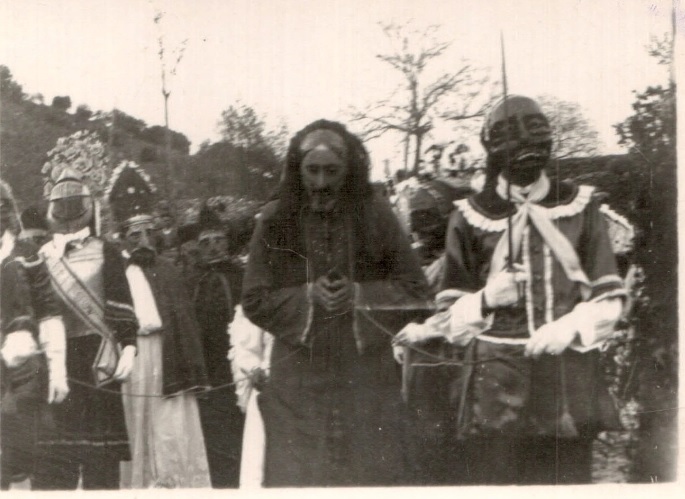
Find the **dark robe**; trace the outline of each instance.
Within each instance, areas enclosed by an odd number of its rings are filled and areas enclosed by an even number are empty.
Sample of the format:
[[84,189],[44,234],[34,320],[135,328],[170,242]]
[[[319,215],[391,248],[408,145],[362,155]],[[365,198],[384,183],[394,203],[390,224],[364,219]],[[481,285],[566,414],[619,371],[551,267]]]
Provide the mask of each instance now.
[[[407,321],[426,312],[428,291],[419,263],[386,200],[378,196],[365,201],[363,208],[366,224],[363,234],[354,234],[351,212],[340,207],[325,215],[310,212],[305,208],[297,220],[279,216],[279,202],[270,203],[264,210],[252,238],[243,291],[243,309],[250,320],[275,336],[269,380],[258,398],[266,429],[265,486],[332,486],[397,485],[410,482],[409,457],[413,450],[407,440],[405,410],[401,399],[399,368],[393,358],[390,344],[393,336]],[[330,314],[311,302],[308,287],[315,279],[333,270],[355,282],[355,303],[352,310],[339,314]]]
[[[36,354],[17,367],[9,368],[2,362],[2,373],[0,378],[2,399],[2,413],[0,421],[2,450],[2,489],[7,488],[11,480],[25,478],[32,470],[35,442],[35,430],[40,407],[46,403],[48,372],[44,354]],[[32,333],[38,345],[38,323],[43,319],[60,315],[59,305],[51,287],[48,271],[33,244],[23,241],[16,241],[13,250],[2,262],[0,269],[0,345],[8,334],[18,331],[28,331]]]
[[230,364],[227,357],[230,346],[227,328],[233,317],[235,305],[239,303],[241,290],[242,270],[227,261],[198,268],[199,279],[196,286],[194,299],[196,312],[200,328],[206,365],[211,386],[218,389],[202,395],[198,400],[212,484],[213,488],[237,488],[239,484],[239,476],[244,416],[238,407]]

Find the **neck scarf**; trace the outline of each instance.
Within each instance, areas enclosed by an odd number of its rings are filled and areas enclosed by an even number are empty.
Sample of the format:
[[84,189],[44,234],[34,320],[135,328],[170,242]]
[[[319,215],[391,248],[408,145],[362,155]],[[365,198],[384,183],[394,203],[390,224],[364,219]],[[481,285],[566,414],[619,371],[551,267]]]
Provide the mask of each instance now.
[[[510,188],[510,198],[517,208],[517,212],[512,216],[511,230],[513,249],[512,261],[516,261],[519,255],[524,230],[529,220],[536,228],[561,265],[568,278],[583,285],[584,293],[589,290],[590,282],[580,264],[578,256],[570,242],[555,226],[550,219],[546,208],[537,203],[546,197],[550,188],[550,181],[543,170],[539,179],[529,186],[523,187],[512,184]],[[506,268],[508,251],[509,227],[507,227],[494,250],[489,277],[490,278]],[[503,199],[507,199],[507,180],[500,175],[496,189],[497,194]]]

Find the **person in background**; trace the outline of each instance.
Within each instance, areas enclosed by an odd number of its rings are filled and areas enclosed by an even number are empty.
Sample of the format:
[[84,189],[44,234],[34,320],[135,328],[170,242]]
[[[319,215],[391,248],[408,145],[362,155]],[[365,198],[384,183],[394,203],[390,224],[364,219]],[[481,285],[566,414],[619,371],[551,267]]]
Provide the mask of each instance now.
[[48,271],[34,244],[29,239],[19,239],[16,235],[22,231],[17,216],[15,202],[9,185],[0,179],[0,354],[2,371],[0,381],[1,408],[0,431],[1,456],[0,467],[1,490],[8,490],[12,482],[20,482],[31,476],[33,470],[36,434],[35,429],[45,403],[61,403],[68,393],[65,364],[65,336],[59,303],[51,287]]
[[179,270],[169,261],[156,255],[155,237],[157,230],[152,213],[153,188],[140,168],[130,163],[123,163],[113,172],[108,190],[109,203],[120,233],[127,265],[126,274],[139,327],[137,334],[137,354],[131,377],[123,385],[124,405],[133,461],[122,477],[124,483],[131,488],[163,488],[210,487],[209,472],[196,395],[209,387],[199,329],[194,309]]
[[38,426],[38,449],[32,484],[33,490],[74,490],[81,482],[83,489],[118,489],[120,485],[119,461],[130,459],[121,393],[121,382],[131,374],[136,354],[136,333],[138,326],[125,273],[125,264],[118,248],[95,235],[94,201],[81,176],[69,168],[64,168],[57,176],[50,192],[48,220],[54,238],[39,250],[49,269],[53,289],[58,296],[66,332],[66,373],[68,378],[69,394],[61,404],[49,405]]
[[616,416],[603,381],[597,348],[612,332],[615,321],[620,317],[624,292],[602,214],[592,196],[593,188],[560,181],[552,186],[545,170],[551,156],[552,134],[548,120],[534,100],[520,96],[510,96],[496,105],[486,119],[481,136],[487,155],[488,178],[482,192],[458,202],[448,224],[446,263],[438,302],[446,302],[444,309],[421,325],[411,324],[397,335],[396,343],[418,345],[438,336],[465,348],[461,378],[453,393],[455,438],[463,439],[463,452],[453,456],[455,468],[465,472],[458,481],[471,484],[523,484],[590,483],[591,475],[592,441],[599,430],[617,428]]
[[394,364],[390,345],[393,334],[428,306],[428,288],[419,263],[386,198],[373,192],[369,180],[369,158],[360,140],[339,123],[319,119],[296,134],[290,143],[279,198],[264,207],[252,238],[243,288],[242,305],[247,319],[275,336],[268,379],[258,399],[266,430],[264,482],[267,487],[398,485],[411,482],[408,460],[412,450],[406,441],[406,415],[401,398],[399,368]]
[[213,488],[238,488],[239,482],[244,416],[237,404],[230,362],[227,356],[230,349],[228,327],[233,319],[235,306],[239,303],[243,270],[229,255],[229,236],[219,217],[206,204],[200,211],[198,223],[195,229],[200,260],[197,271],[198,279],[194,292],[195,309],[200,326],[203,348],[210,384],[214,389],[199,399],[201,418]]
[[21,240],[28,240],[38,248],[40,248],[50,240],[51,236],[46,217],[48,210],[37,206],[31,206],[22,212],[20,217],[21,223],[21,231],[18,237]]

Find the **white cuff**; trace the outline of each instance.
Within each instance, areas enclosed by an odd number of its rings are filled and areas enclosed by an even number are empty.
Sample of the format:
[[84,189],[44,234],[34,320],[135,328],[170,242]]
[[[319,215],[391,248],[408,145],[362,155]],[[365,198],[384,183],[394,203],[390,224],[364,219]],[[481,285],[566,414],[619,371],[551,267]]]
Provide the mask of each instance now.
[[578,334],[580,344],[584,347],[591,347],[607,339],[613,333],[615,324],[620,317],[622,310],[622,300],[619,296],[595,302],[582,302],[578,304],[570,314]]
[[474,337],[481,333],[491,325],[492,321],[492,314],[485,318],[482,317],[482,297],[483,291],[481,291],[465,295],[457,300],[450,308],[450,325],[449,332],[446,336],[451,343],[459,345],[465,345]]

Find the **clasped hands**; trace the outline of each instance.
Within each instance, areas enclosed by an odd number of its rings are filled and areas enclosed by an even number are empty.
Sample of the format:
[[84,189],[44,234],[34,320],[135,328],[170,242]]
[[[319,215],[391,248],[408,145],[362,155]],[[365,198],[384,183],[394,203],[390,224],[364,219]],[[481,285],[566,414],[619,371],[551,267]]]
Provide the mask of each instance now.
[[333,276],[327,275],[319,277],[311,286],[310,292],[313,301],[329,312],[344,312],[351,309],[354,292],[354,284],[345,276]]

